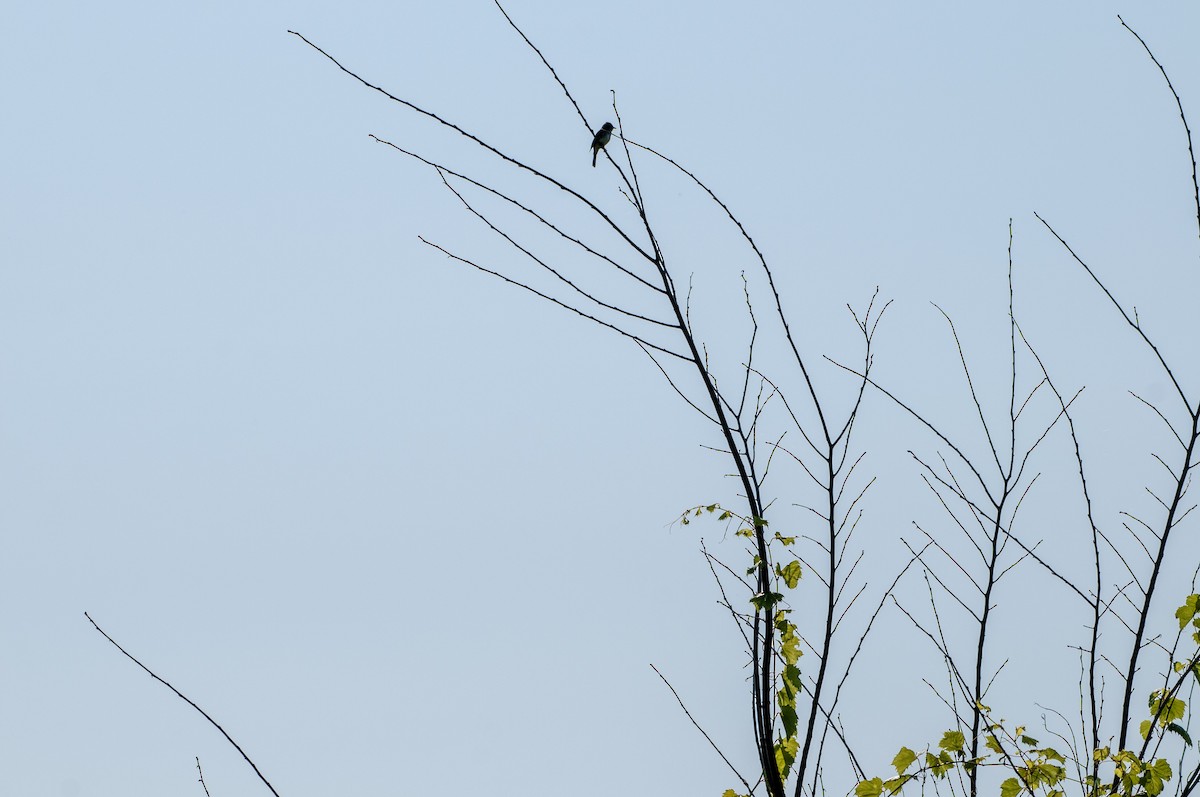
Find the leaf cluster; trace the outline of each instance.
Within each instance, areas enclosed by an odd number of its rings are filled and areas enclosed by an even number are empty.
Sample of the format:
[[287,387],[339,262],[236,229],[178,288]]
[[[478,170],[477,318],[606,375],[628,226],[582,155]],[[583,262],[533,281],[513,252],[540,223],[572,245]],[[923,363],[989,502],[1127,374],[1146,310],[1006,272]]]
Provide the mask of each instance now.
[[[981,767],[999,767],[1013,773],[1000,783],[999,797],[1018,797],[1023,794],[1064,797],[1068,758],[1052,747],[1043,747],[1019,725],[1009,732],[1003,720],[992,721],[990,707],[978,705],[987,719],[983,740],[987,753],[974,758],[968,757],[967,740],[959,730],[947,730],[934,749],[928,748],[921,754],[904,745],[891,761],[897,776],[885,779],[878,777],[861,780],[854,789],[855,797],[893,797],[912,781],[944,780],[957,770],[969,772]],[[1200,683],[1200,594],[1192,594],[1175,612],[1181,632],[1189,626],[1196,629],[1190,636],[1198,648],[1189,659],[1174,662],[1173,670],[1182,676],[1172,685],[1151,691],[1147,702],[1151,717],[1140,723],[1141,737],[1148,742],[1141,752],[1125,749],[1115,751],[1106,746],[1093,750],[1089,762],[1073,761],[1081,772],[1092,771],[1081,779],[1086,797],[1159,797],[1175,773],[1167,759],[1147,754],[1151,732],[1175,735],[1189,748],[1193,742],[1187,729],[1188,705],[1178,694],[1189,673]],[[1111,769],[1111,777],[1098,775],[1100,764]]]

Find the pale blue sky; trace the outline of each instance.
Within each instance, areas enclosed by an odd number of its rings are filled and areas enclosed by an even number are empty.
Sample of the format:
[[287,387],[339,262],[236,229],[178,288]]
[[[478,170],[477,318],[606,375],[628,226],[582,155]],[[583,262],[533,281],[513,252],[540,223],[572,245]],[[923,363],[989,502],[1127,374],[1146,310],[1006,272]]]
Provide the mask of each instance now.
[[[420,244],[418,234],[480,258],[504,252],[426,170],[368,139],[369,132],[503,181],[510,174],[415,115],[356,84],[285,30],[299,30],[365,76],[537,164],[611,209],[623,207],[611,171],[589,167],[588,137],[559,90],[489,1],[182,4],[44,2],[9,7],[0,34],[4,121],[0,128],[0,696],[0,793],[11,796],[200,794],[193,758],[200,755],[214,797],[266,793],[204,720],[110,649],[83,619],[83,611],[219,719],[285,796],[348,794],[717,794],[734,783],[647,665],[658,664],[730,752],[750,764],[740,657],[697,548],[719,528],[668,526],[685,506],[735,498],[726,463],[699,446],[718,442],[629,343],[455,264]],[[612,88],[630,136],[671,154],[701,175],[737,212],[771,260],[810,353],[854,357],[856,342],[843,305],[862,305],[876,286],[896,303],[880,338],[879,371],[905,395],[973,434],[936,301],[954,315],[991,391],[1004,390],[1007,219],[1014,218],[1019,298],[1032,334],[1070,388],[1089,386],[1082,412],[1101,476],[1113,477],[1101,511],[1145,507],[1150,422],[1123,390],[1168,400],[1166,384],[1031,214],[1041,212],[1153,326],[1193,391],[1200,391],[1194,339],[1200,260],[1182,127],[1160,75],[1115,17],[1119,13],[1152,44],[1200,128],[1200,6],[1175,2],[757,4],[609,1],[600,6],[512,0],[505,6],[558,69],[595,125],[609,118]],[[737,350],[737,272],[754,264],[683,181],[647,166],[645,187],[682,273],[696,272],[696,312],[715,351]],[[912,519],[939,522],[903,451],[933,444],[876,401],[864,428],[881,483],[862,530],[873,585],[884,581]],[[897,730],[872,701],[914,689],[896,646],[920,647],[896,616],[880,627],[869,686],[853,710],[882,726],[874,767],[949,725],[936,716]],[[1014,611],[1060,598],[1013,594]],[[848,383],[825,366],[819,377],[833,394]],[[1102,462],[1134,462],[1134,485]],[[1058,521],[1052,513],[1029,527],[1035,539]]]

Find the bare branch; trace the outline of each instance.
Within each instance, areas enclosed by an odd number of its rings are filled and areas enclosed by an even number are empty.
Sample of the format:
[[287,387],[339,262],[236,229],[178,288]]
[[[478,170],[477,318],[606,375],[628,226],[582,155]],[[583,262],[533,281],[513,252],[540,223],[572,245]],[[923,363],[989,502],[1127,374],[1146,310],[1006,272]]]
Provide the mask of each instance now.
[[739,780],[744,784],[749,794],[752,790],[749,783],[734,766],[720,748],[716,744],[708,733],[700,726],[686,706],[673,686],[658,669],[654,664],[649,665],[669,689],[692,724],[701,734]]
[[259,780],[263,782],[275,797],[279,797],[278,793],[243,749],[213,718],[193,701],[182,693],[171,684],[155,673],[121,646],[91,618],[86,611],[84,615],[97,631],[124,655],[155,680],[167,687],[178,697],[200,713],[212,726],[218,730],[252,768]]

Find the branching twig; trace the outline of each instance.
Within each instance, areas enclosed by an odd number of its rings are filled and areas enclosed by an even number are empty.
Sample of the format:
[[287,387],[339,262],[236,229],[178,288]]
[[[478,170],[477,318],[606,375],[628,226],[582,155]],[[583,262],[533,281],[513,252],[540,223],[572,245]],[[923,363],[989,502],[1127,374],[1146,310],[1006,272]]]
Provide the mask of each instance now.
[[243,749],[213,718],[193,701],[182,693],[171,684],[152,671],[120,645],[91,618],[89,614],[85,612],[85,616],[97,631],[124,655],[155,680],[163,684],[177,696],[201,714],[211,725],[217,729],[238,752],[251,767],[257,776],[271,792],[275,797],[279,797],[278,793]]

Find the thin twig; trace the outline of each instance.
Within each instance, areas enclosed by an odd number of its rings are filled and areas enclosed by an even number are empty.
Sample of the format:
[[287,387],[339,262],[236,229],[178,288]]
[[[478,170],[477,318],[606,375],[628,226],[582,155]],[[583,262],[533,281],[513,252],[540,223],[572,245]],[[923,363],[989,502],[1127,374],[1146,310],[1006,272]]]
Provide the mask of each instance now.
[[103,630],[86,611],[84,615],[97,631],[124,655],[154,679],[166,686],[178,697],[190,705],[224,736],[227,741],[233,746],[250,766],[258,777],[267,787],[275,797],[279,797],[278,793],[265,777],[254,762],[230,735],[206,712],[193,701],[182,693],[171,684],[152,671],[115,641],[108,633]]
[[729,760],[704,729],[699,724],[692,715],[673,686],[658,669],[653,663],[649,665],[669,689],[692,724],[704,737],[739,780],[745,785],[748,794],[752,790],[749,783]]
[[199,775],[198,779],[204,790],[206,797],[212,797],[207,787],[201,767],[199,759],[197,755],[196,760],[196,764]]

